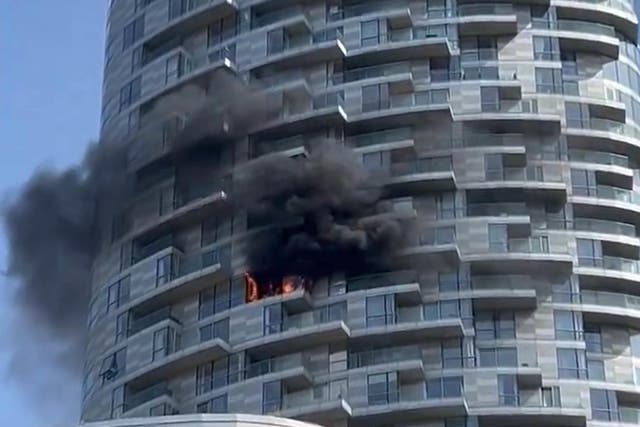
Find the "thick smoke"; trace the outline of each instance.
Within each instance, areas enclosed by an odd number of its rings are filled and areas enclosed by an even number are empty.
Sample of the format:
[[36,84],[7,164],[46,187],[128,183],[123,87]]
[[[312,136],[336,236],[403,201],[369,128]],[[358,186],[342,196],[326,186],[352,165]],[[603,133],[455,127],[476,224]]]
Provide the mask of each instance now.
[[402,218],[392,214],[381,200],[383,193],[383,181],[371,175],[351,151],[334,142],[326,142],[310,154],[308,158],[291,158],[281,155],[265,156],[250,163],[238,173],[238,203],[247,207],[250,216],[270,225],[247,241],[247,260],[253,274],[259,277],[282,277],[287,275],[320,276],[343,270],[356,270],[365,266],[388,267],[395,252],[403,243],[404,231]]

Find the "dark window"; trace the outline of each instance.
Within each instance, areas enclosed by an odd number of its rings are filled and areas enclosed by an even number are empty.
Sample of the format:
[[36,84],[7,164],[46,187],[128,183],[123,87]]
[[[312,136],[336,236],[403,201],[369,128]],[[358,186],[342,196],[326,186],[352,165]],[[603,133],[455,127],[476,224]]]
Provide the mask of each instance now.
[[376,85],[362,86],[362,110],[363,112],[380,110],[381,109],[389,108],[389,101],[388,84],[378,84]]
[[587,363],[588,377],[590,380],[597,381],[605,381],[605,375],[604,362],[601,360],[587,359]]
[[144,26],[145,18],[144,13],[133,20],[133,21],[124,27],[123,34],[123,50],[125,50],[134,44],[143,37],[144,33]]
[[517,380],[515,375],[498,375],[498,382],[499,404],[505,406],[519,406],[519,397]]
[[508,347],[503,348],[482,348],[478,350],[479,365],[483,367],[517,367],[517,352],[516,348]]
[[235,383],[241,380],[241,371],[240,356],[237,354],[231,356],[208,362],[198,366],[196,370],[196,395],[200,395]]
[[454,368],[460,368],[464,367],[463,347],[461,339],[451,339],[442,342],[441,348],[442,352],[441,356],[443,369]]
[[592,419],[603,421],[618,421],[618,408],[616,395],[615,391],[610,390],[592,389],[590,391],[590,395],[592,414]]
[[395,305],[395,301],[393,293],[388,295],[383,295],[371,297],[367,297],[366,302],[366,323],[368,327],[388,325],[395,324],[396,320]]
[[601,241],[588,239],[576,239],[578,256],[579,265],[584,266],[603,266],[603,256],[602,252]]
[[598,353],[602,353],[602,339],[601,330],[598,325],[585,325],[584,338],[586,345],[587,352]]
[[102,379],[102,384],[111,382],[124,375],[126,368],[126,348],[122,348],[109,356],[103,359],[100,371],[100,375]]
[[187,0],[169,0],[168,13],[169,17],[169,21],[173,20],[181,16],[186,13],[188,4],[187,5]]
[[463,377],[444,377],[442,378],[427,379],[426,384],[426,393],[427,399],[437,399],[458,397],[462,396],[463,382]]
[[208,401],[198,404],[197,409],[198,413],[228,413],[228,399],[227,394],[223,394],[212,399]]
[[559,48],[557,39],[547,37],[533,36],[534,52],[534,59],[537,60],[556,61],[560,60]]
[[263,334],[266,335],[272,334],[279,333],[283,330],[283,325],[284,317],[282,308],[281,304],[274,304],[264,308],[264,325]]
[[140,99],[141,93],[141,75],[129,82],[121,89],[120,96],[120,102],[119,107],[121,111],[127,108]]
[[237,306],[243,304],[244,300],[244,279],[239,276],[229,280],[218,283],[211,288],[200,292],[199,297],[199,318],[202,319],[213,315]]
[[262,413],[265,414],[276,412],[280,410],[282,406],[283,390],[282,385],[280,381],[274,381],[263,384],[262,407]]
[[561,407],[560,392],[558,385],[551,387],[541,387],[541,399],[543,407]]
[[117,343],[123,340],[127,337],[129,329],[129,312],[125,312],[117,316],[116,322],[116,333],[115,342]]
[[123,413],[125,408],[125,390],[124,385],[115,388],[112,392],[111,401],[111,414],[110,418],[113,419],[119,418]]
[[457,292],[457,291],[469,289],[470,285],[470,280],[468,274],[468,270],[461,269],[451,272],[438,272],[438,284],[439,292],[443,293],[450,292]]
[[379,20],[372,20],[372,21],[361,22],[361,46],[370,46],[375,45],[379,43],[380,31],[380,25]]
[[570,341],[583,339],[583,334],[582,319],[579,313],[575,313],[570,311],[565,311],[556,310],[554,313],[555,338],[559,340],[568,340]]
[[116,309],[129,300],[130,276],[126,276],[115,283],[109,286],[108,293],[107,312]]
[[558,373],[559,378],[580,379],[587,379],[586,357],[583,350],[571,349],[565,349],[559,348],[557,351]]
[[208,27],[208,40],[207,38],[208,47],[211,47],[221,43],[237,35],[239,31],[238,15],[232,14],[211,23]]
[[583,107],[580,103],[572,102],[565,102],[565,111],[566,121],[567,127],[580,128],[589,127],[589,113],[587,109]]
[[234,226],[234,215],[226,218],[212,217],[202,222],[201,233],[201,246],[207,246],[225,238],[232,237]]
[[550,93],[559,94],[563,93],[563,83],[561,70],[556,68],[540,68],[536,67],[535,71],[536,83],[536,91],[539,93]]
[[632,356],[636,357],[640,357],[640,331],[631,331],[630,336],[630,342],[631,352]]
[[211,324],[200,327],[199,331],[200,335],[200,342],[205,342],[214,339],[219,338],[225,341],[227,341],[229,337],[229,320],[228,318],[220,320]]
[[167,356],[176,350],[177,344],[176,342],[177,338],[174,328],[166,327],[154,332],[153,337],[152,360],[156,360],[161,359]]
[[367,378],[367,389],[368,403],[371,405],[377,405],[397,402],[398,398],[398,387],[397,374],[394,372],[382,373],[384,374],[369,375]]
[[286,48],[288,44],[288,33],[283,29],[276,29],[268,32],[267,37],[267,55],[275,54],[283,52]]
[[508,252],[508,231],[507,224],[488,224],[488,231],[489,249],[494,252]]
[[456,195],[454,192],[445,192],[435,196],[436,204],[436,219],[452,219],[457,216]]
[[495,112],[500,111],[500,100],[499,89],[496,87],[481,87],[481,111],[486,112]]

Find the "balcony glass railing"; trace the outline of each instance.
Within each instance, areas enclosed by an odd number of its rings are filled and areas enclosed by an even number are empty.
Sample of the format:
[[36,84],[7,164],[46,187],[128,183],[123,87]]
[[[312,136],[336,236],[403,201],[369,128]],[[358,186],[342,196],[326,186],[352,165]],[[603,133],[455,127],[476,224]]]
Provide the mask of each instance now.
[[129,335],[132,335],[148,327],[163,321],[172,319],[179,324],[178,320],[174,318],[171,314],[171,307],[165,307],[140,317],[133,317],[131,320],[131,324],[129,328]]
[[619,410],[619,418],[621,423],[629,424],[634,425],[640,425],[640,408],[623,407],[619,407],[618,412]]
[[512,6],[507,4],[467,4],[458,6],[457,11],[457,15],[460,17],[472,16],[477,15],[511,15],[515,13]]
[[636,296],[616,293],[586,290],[582,290],[579,295],[580,301],[583,304],[599,305],[637,310],[640,310],[640,297]]
[[305,17],[304,8],[300,7],[290,7],[288,8],[281,8],[263,13],[258,15],[255,15],[252,19],[251,25],[253,29],[276,23],[283,20],[295,17]]
[[397,271],[393,272],[369,275],[347,278],[346,285],[349,293],[361,290],[371,289],[396,285],[403,284],[417,283],[418,279],[416,271]]
[[517,215],[515,216],[529,215],[529,211],[525,203],[510,202],[512,203],[469,203],[467,206],[467,215],[472,217],[483,216],[510,216]]
[[217,248],[203,252],[192,254],[169,254],[157,261],[156,276],[156,286],[160,286],[173,280],[218,264],[225,265],[230,261],[231,253],[231,246],[222,246]]
[[245,378],[252,378],[301,367],[305,369],[309,370],[310,362],[308,358],[300,354],[293,356],[288,356],[273,358],[253,363],[247,366],[245,373]]
[[219,0],[184,0],[180,2],[172,2],[172,7],[169,8],[169,21],[173,21],[181,17],[186,14],[193,12],[199,9],[203,9],[211,5],[215,4],[219,4],[222,2]]
[[508,253],[506,252],[521,253],[549,253],[549,244],[547,236],[537,236],[539,237],[521,238],[510,239],[505,242],[490,242],[489,248],[491,252]]
[[398,74],[411,73],[411,65],[407,62],[400,62],[398,63],[385,64],[359,68],[352,70],[348,70],[341,73],[336,73],[332,75],[332,82],[335,84],[339,84],[373,78],[398,75]]
[[640,204],[640,194],[633,191],[616,187],[600,185],[596,188],[596,197],[604,199],[614,200],[629,203],[636,204]]
[[[359,16],[366,14],[385,12],[390,12],[403,9],[394,6],[393,1],[390,5],[383,1],[371,1],[361,2],[355,4],[342,6],[334,6],[329,9],[327,13],[327,21],[332,22]],[[406,6],[404,10],[408,9]]]
[[421,349],[416,346],[403,346],[405,347],[383,348],[372,350],[349,353],[348,362],[349,369],[351,369],[380,364],[417,360],[422,360],[422,354]]
[[285,394],[280,402],[271,410],[264,411],[266,412],[274,412],[278,410],[282,410],[305,407],[317,407],[323,403],[348,399],[348,384],[346,379],[339,380],[329,383],[320,384],[313,387],[313,388]]
[[543,172],[543,168],[540,166],[530,166],[525,168],[519,167],[505,167],[501,169],[491,170],[486,170],[486,179],[490,181],[528,181],[539,182],[552,181],[549,179],[545,179]]
[[636,128],[635,126],[608,119],[594,118],[588,120],[581,120],[577,119],[573,120],[567,120],[567,128],[589,129],[595,131],[599,131],[606,132],[633,138],[640,139],[640,129]]
[[435,172],[444,172],[452,170],[452,162],[450,156],[419,159],[413,161],[392,163],[390,166],[390,172],[391,176],[396,177],[417,174]]
[[615,166],[629,167],[629,160],[628,156],[612,153],[596,151],[586,150],[570,149],[568,155],[570,161],[590,163]]
[[166,396],[171,397],[173,392],[168,388],[166,383],[162,382],[151,386],[143,390],[133,393],[128,393],[126,397],[125,408],[126,411],[130,410],[152,400],[162,396]]
[[613,26],[603,24],[584,21],[562,19],[555,21],[545,19],[535,18],[532,21],[534,28],[583,33],[592,35],[596,35],[614,37],[615,35],[615,30]]
[[546,228],[557,230],[570,230],[585,231],[609,234],[622,235],[630,237],[636,237],[636,227],[631,224],[620,222],[606,220],[583,218],[576,218],[572,220],[546,219]]
[[400,141],[413,139],[411,128],[399,128],[395,129],[391,129],[383,131],[358,135],[351,138],[349,140],[354,147],[364,147],[368,146]]
[[362,107],[362,112],[367,112],[399,108],[408,108],[421,106],[438,105],[447,105],[449,97],[449,89],[434,89],[410,93],[398,94],[392,95],[388,98],[381,98],[368,102],[363,102]]
[[[212,180],[209,183],[201,182],[196,185],[186,185],[183,187],[175,190],[172,209],[178,209],[196,201],[221,192],[230,191],[232,182],[231,177],[228,176]],[[170,212],[162,212],[162,208],[160,214],[161,215],[166,214]]]
[[600,258],[579,257],[578,264],[583,267],[593,267],[602,268],[606,270],[613,270],[628,273],[638,274],[640,271],[639,261],[625,258],[608,256]]

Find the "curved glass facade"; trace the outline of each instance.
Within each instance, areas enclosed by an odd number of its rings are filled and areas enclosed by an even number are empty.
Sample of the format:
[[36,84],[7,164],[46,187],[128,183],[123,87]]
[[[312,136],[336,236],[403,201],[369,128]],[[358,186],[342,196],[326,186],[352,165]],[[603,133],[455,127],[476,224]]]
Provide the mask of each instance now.
[[[158,415],[226,412],[276,415],[333,426],[393,426],[484,427],[526,425],[570,426],[640,424],[640,222],[640,75],[637,18],[630,0],[521,0],[492,2],[461,0],[327,1],[229,0],[114,0],[109,8],[101,131],[105,140],[126,138],[130,145],[130,168],[136,172],[139,190],[128,211],[114,219],[109,241],[95,262],[83,397],[83,421]],[[313,281],[287,278],[272,293],[256,294],[246,273],[241,248],[255,225],[247,215],[222,209],[233,180],[219,172],[272,151],[302,157],[327,135],[352,148],[367,168],[388,174],[394,209],[411,214],[410,237],[400,255],[411,269],[352,273],[343,271]],[[172,137],[188,122],[178,98],[168,114],[152,114],[163,99],[222,68],[246,82],[261,81],[285,91],[283,113],[267,130],[220,147],[194,175],[191,162],[176,164],[170,156]]]

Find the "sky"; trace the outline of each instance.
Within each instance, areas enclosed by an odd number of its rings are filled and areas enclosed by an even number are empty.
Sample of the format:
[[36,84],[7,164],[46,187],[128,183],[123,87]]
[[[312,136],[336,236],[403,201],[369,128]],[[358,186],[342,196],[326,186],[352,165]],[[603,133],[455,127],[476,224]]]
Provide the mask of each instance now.
[[[0,0],[0,56],[2,63],[0,70],[0,198],[4,201],[18,190],[35,169],[43,167],[59,169],[80,159],[88,142],[96,139],[99,131],[100,104],[107,0]],[[26,397],[21,387],[7,377],[7,365],[12,353],[11,341],[7,338],[12,319],[19,319],[20,314],[14,310],[12,292],[16,285],[0,274],[0,425],[16,427],[55,427],[50,420],[39,419],[33,407],[38,404],[38,396]],[[7,253],[4,232],[0,229],[0,271],[5,270]],[[42,375],[48,375],[53,371],[43,356]],[[75,418],[68,426],[74,426]]]

